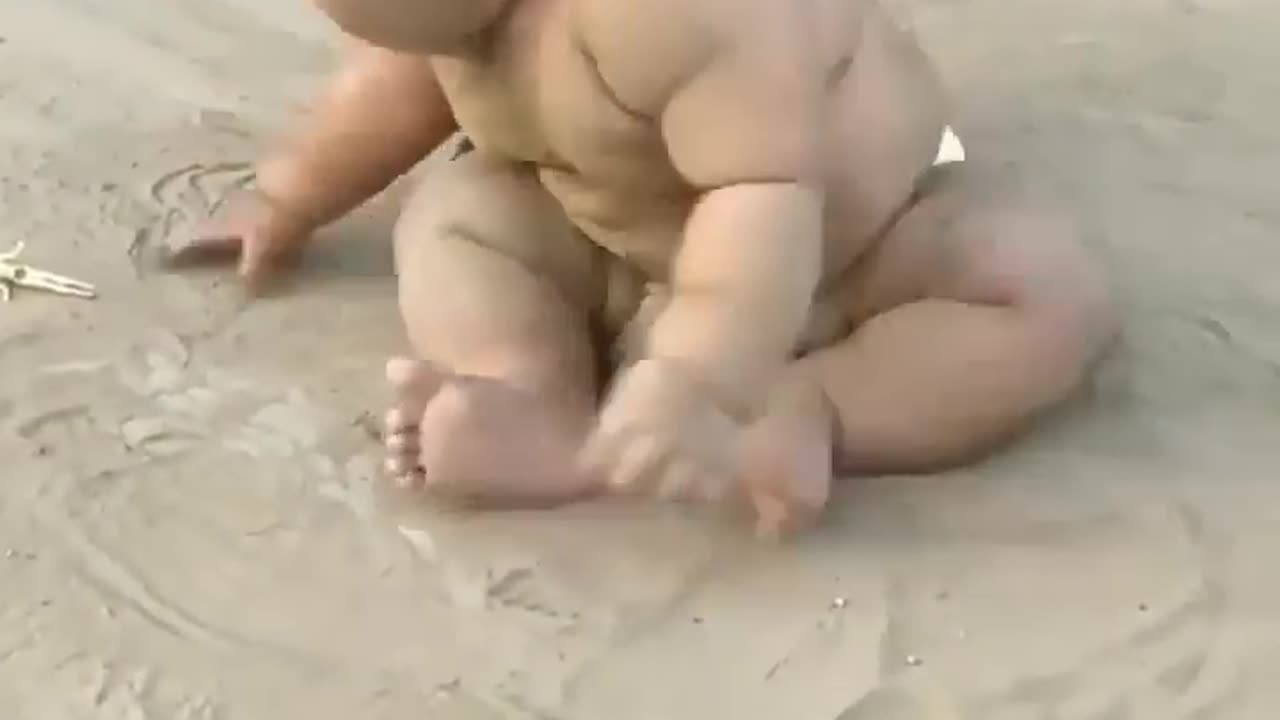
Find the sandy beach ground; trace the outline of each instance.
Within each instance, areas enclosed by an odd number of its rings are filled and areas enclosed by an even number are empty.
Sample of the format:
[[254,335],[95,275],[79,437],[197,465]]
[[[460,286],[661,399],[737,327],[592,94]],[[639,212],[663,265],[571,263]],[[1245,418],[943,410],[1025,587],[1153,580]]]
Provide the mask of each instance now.
[[1017,171],[1044,177],[1086,215],[1093,241],[1114,268],[1128,323],[1124,339],[1089,392],[1037,434],[983,466],[942,477],[848,481],[824,529],[787,547],[760,546],[724,522],[670,509],[590,505],[552,514],[467,516],[389,506],[374,488],[379,458],[369,419],[382,413],[382,359],[401,348],[388,244],[389,200],[328,231],[288,294],[248,306],[224,274],[168,275],[153,260],[228,190],[247,181],[251,159],[329,68],[329,29],[299,0],[7,0],[0,3],[0,246],[26,240],[30,262],[98,283],[96,303],[22,292],[0,310],[0,717],[16,720],[496,719],[617,720],[1274,720],[1280,707],[1280,330],[1280,123],[1280,3],[1262,0],[911,0],[898,5],[946,70],[970,152],[997,155]]

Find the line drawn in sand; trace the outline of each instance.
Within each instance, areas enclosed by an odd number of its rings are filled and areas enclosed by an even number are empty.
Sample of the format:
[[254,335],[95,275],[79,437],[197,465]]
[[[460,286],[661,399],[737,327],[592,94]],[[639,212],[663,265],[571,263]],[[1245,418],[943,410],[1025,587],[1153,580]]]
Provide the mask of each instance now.
[[1238,697],[1243,678],[1238,658],[1222,637],[1221,624],[1228,601],[1224,583],[1215,573],[1222,565],[1223,548],[1207,534],[1198,513],[1184,502],[1174,506],[1185,536],[1198,559],[1200,582],[1180,600],[1167,604],[1148,602],[1134,610],[1152,618],[1124,638],[1066,670],[1052,675],[1024,678],[998,696],[980,699],[972,706],[972,718],[1024,717],[1002,714],[1014,708],[1036,708],[1046,720],[1143,720],[1152,716],[1168,720],[1219,720]]
[[153,207],[157,217],[154,221],[136,230],[128,250],[135,272],[139,277],[145,276],[150,268],[163,263],[175,251],[188,243],[197,225],[219,210],[230,196],[252,185],[255,175],[251,163],[230,162],[207,165],[195,163],[164,173],[145,188],[145,198]]

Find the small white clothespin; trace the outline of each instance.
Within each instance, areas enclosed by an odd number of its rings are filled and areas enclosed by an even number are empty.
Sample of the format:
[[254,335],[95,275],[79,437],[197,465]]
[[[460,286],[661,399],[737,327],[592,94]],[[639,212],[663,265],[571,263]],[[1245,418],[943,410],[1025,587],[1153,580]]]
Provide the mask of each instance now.
[[7,302],[11,300],[14,288],[25,288],[89,299],[97,298],[96,286],[79,280],[27,266],[19,263],[18,259],[25,249],[25,243],[20,242],[9,251],[0,254],[0,301]]

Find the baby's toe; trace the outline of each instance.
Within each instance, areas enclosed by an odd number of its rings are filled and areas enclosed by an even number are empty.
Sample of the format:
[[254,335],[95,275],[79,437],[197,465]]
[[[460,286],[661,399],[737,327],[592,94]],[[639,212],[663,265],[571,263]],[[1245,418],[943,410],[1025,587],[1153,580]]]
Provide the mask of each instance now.
[[428,486],[426,472],[419,468],[412,471],[400,474],[394,476],[394,481],[396,485],[400,490],[410,492],[421,492],[427,489]]
[[400,423],[410,423],[416,426],[418,417],[422,414],[448,376],[424,361],[401,357],[394,357],[386,363],[386,377],[394,396],[392,410],[398,413],[396,420]]
[[399,407],[393,407],[384,414],[384,428],[385,436],[389,439],[396,436],[416,434],[420,421],[420,414],[412,414]]
[[422,415],[439,389],[446,376],[425,362],[404,358],[393,358],[387,362],[386,377],[394,395],[393,404],[384,417],[385,434],[386,472],[401,489],[413,490],[421,489],[425,484],[425,473],[422,466],[419,437]]
[[419,486],[422,481],[423,469],[416,443],[416,436],[400,434],[388,437],[386,444],[386,457],[384,461],[385,471],[400,488],[409,489]]
[[412,417],[397,407],[387,412],[384,423],[384,446],[389,458],[395,458],[416,456],[419,444],[418,425],[421,419]]

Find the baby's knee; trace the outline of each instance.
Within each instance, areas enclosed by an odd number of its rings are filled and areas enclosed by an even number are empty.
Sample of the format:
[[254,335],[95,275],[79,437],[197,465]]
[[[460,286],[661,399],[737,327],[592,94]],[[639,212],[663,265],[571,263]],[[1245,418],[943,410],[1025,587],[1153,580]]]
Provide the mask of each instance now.
[[520,219],[517,215],[533,213],[534,207],[533,195],[537,192],[536,179],[520,177],[516,168],[471,152],[452,160],[438,164],[421,175],[403,207],[395,229],[397,247],[433,236],[452,233],[471,236],[483,243],[513,242],[521,234],[509,231]]
[[1002,226],[1002,232],[994,233],[998,245],[996,270],[1010,278],[1012,304],[1049,337],[1073,346],[1089,359],[1098,354],[1119,332],[1119,316],[1109,278],[1101,258],[1090,249],[1077,219],[1058,210],[1038,207],[1000,211],[993,220]]
[[593,286],[597,261],[592,244],[577,231],[531,171],[521,166],[504,162],[472,151],[425,172],[402,209],[394,234],[397,266],[402,275],[418,267],[452,257],[473,257],[477,248],[518,263],[532,274],[543,275],[560,287],[575,302]]

